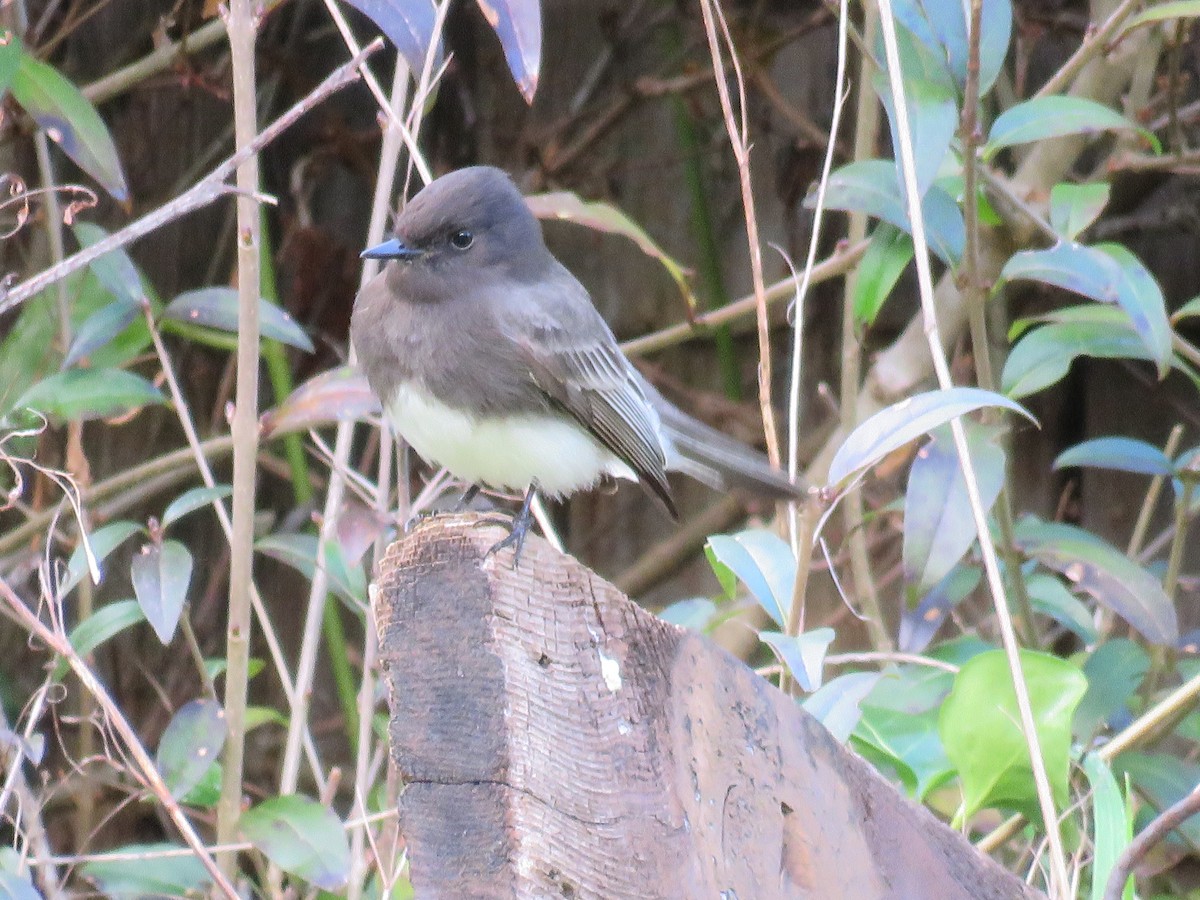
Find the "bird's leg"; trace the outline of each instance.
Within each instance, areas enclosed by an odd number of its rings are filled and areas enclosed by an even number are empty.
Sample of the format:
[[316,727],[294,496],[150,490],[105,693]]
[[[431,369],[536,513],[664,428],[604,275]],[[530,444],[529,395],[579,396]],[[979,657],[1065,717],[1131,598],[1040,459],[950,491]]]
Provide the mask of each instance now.
[[510,546],[514,548],[514,568],[518,567],[524,541],[532,523],[531,507],[538,488],[536,480],[530,484],[519,512],[512,521],[510,533],[503,539],[491,547],[484,556],[490,556],[505,548]]
[[480,492],[480,486],[477,484],[473,484],[466,490],[458,502],[455,508],[455,512],[462,512],[468,509]]

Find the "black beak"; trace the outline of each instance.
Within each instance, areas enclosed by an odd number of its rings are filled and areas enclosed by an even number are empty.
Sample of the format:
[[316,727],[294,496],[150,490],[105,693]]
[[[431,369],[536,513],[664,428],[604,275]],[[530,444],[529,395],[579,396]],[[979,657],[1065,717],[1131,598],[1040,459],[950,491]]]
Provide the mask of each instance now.
[[394,238],[362,251],[359,258],[409,260],[416,259],[423,255],[424,251],[407,246],[399,238]]

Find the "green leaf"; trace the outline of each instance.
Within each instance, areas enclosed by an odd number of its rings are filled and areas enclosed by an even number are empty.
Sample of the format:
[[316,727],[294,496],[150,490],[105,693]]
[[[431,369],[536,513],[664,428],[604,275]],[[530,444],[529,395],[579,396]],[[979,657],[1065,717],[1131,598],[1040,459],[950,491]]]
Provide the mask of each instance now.
[[1124,437],[1115,436],[1098,438],[1082,442],[1061,453],[1052,464],[1055,470],[1073,467],[1090,467],[1129,472],[1139,474],[1169,476],[1174,470],[1171,462],[1160,449],[1146,442]]
[[[167,843],[126,845],[113,851],[113,855],[121,858],[110,860],[94,859],[83,864],[80,870],[83,876],[93,882],[105,896],[123,898],[172,897],[203,894],[210,885],[211,879],[203,865],[187,848]],[[164,852],[175,850],[185,851],[177,855],[155,856]]]
[[1033,610],[1054,620],[1075,634],[1087,645],[1096,643],[1098,635],[1090,612],[1082,602],[1064,586],[1058,578],[1044,573],[1035,573],[1026,580],[1026,590]]
[[[966,486],[949,426],[941,426],[932,432],[930,441],[919,450],[911,467],[906,494],[903,532],[903,563],[906,577],[916,594],[924,593],[951,571],[975,541],[977,534]],[[999,442],[1003,429],[984,425],[966,418],[963,423],[970,456],[974,466],[980,495],[985,511],[990,511],[1005,481],[1005,453]]]
[[[913,154],[919,192],[923,197],[933,183],[949,150],[958,122],[956,97],[953,90],[936,82],[909,77],[904,80],[906,103],[913,143]],[[894,148],[899,146],[894,107],[887,75],[881,70],[873,77],[873,83],[887,114]],[[903,184],[897,161],[895,174],[898,186]]]
[[1126,34],[1138,28],[1149,24],[1183,18],[1195,18],[1200,16],[1200,0],[1173,0],[1173,2],[1163,2],[1143,10],[1127,22],[1122,31]]
[[915,715],[897,710],[872,706],[869,696],[862,704],[862,715],[853,736],[855,749],[876,761],[885,759],[896,772],[906,789],[918,801],[923,800],[930,791],[943,784],[953,776],[954,768],[945,752],[937,728],[938,715],[936,708]]
[[700,632],[706,632],[717,615],[718,611],[716,604],[711,600],[705,597],[695,597],[681,600],[672,603],[658,612],[657,616],[664,621],[681,627]]
[[603,233],[620,235],[629,239],[646,255],[659,262],[675,282],[690,309],[697,309],[697,301],[687,280],[687,273],[681,265],[655,242],[645,230],[620,210],[607,203],[599,201],[584,201],[577,194],[563,191],[529,196],[525,197],[526,204],[539,219],[573,222]]
[[185,602],[193,565],[191,554],[181,543],[166,540],[162,545],[148,544],[131,561],[131,579],[136,597],[147,619],[164,645],[171,642]]
[[906,608],[901,615],[898,643],[901,650],[910,653],[919,653],[927,647],[950,612],[977,588],[982,578],[982,571],[976,566],[958,565],[928,590],[913,609]]
[[1186,303],[1172,314],[1172,321],[1177,322],[1183,319],[1193,317],[1200,316],[1200,296],[1197,296]]
[[138,314],[138,307],[121,300],[117,300],[90,316],[74,334],[71,345],[62,363],[62,369],[68,369],[97,350],[108,345],[134,322]]
[[786,625],[792,598],[796,573],[796,561],[789,545],[773,532],[765,529],[748,529],[733,535],[713,535],[709,537],[707,546],[711,554],[710,558],[726,568],[742,582],[762,607],[781,628]]
[[243,813],[239,823],[242,834],[270,860],[284,870],[322,889],[335,890],[345,884],[349,874],[350,862],[349,845],[341,822],[332,810],[304,796],[289,795],[272,798]]
[[206,773],[212,766],[224,744],[227,728],[224,710],[217,701],[209,699],[196,699],[185,704],[177,710],[162,734],[156,756],[156,764],[172,796],[177,799],[185,796],[201,783]]
[[[906,232],[910,231],[906,204],[897,182],[895,166],[890,160],[862,160],[845,165],[832,173],[828,181],[825,200],[827,208],[863,213],[880,219]],[[922,201],[929,248],[948,265],[955,265],[961,256],[965,242],[965,228],[959,206],[942,188],[935,185],[928,190]],[[815,191],[805,199],[805,207],[815,206]]]
[[1126,708],[1143,682],[1150,666],[1149,657],[1141,647],[1126,638],[1114,638],[1098,646],[1088,655],[1083,664],[1083,670],[1089,684],[1088,690],[1075,713],[1073,731],[1077,739],[1088,743]]
[[[960,91],[966,84],[969,54],[965,9],[959,0],[897,0],[893,7],[896,19],[922,43],[934,57],[941,60]],[[1002,69],[1011,37],[1012,13],[1009,0],[985,0],[982,4],[979,49],[979,92],[981,96],[987,93]]]
[[1014,411],[1037,423],[1025,408],[998,394],[975,388],[952,388],[944,391],[932,391],[916,395],[886,408],[859,425],[847,438],[831,461],[828,478],[831,486],[843,487],[895,450],[955,418],[985,407],[999,407]]
[[759,639],[769,646],[781,664],[785,666],[803,690],[810,693],[822,686],[824,659],[829,646],[836,636],[833,629],[825,627],[794,636],[772,631],[760,631]]
[[[1114,771],[1129,776],[1138,791],[1146,796],[1159,811],[1167,809],[1195,790],[1200,781],[1200,764],[1165,753],[1131,752],[1122,753],[1113,762]],[[1193,816],[1181,824],[1174,832],[1188,842],[1194,850],[1200,847],[1200,818]]]
[[[116,299],[124,301],[138,308],[146,298],[141,276],[133,261],[123,249],[115,249],[90,262],[89,267],[103,285]],[[100,226],[89,222],[78,222],[73,225],[73,231],[81,247],[85,248],[90,247],[109,236],[108,232]]]
[[1106,181],[1082,184],[1062,183],[1057,184],[1051,189],[1050,204],[1050,223],[1053,229],[1067,241],[1072,241],[1095,221],[1108,203],[1111,191],[1110,185]]
[[114,417],[144,406],[164,402],[164,397],[156,387],[140,375],[121,369],[86,368],[68,370],[51,375],[34,384],[14,405],[15,409],[30,408],[56,421],[84,420]]
[[232,493],[232,486],[224,484],[218,484],[211,487],[198,487],[188,490],[172,501],[164,512],[161,521],[161,525],[164,529],[185,516],[197,510],[209,506],[214,502],[229,497]]
[[[298,533],[277,533],[260,539],[255,545],[256,550],[294,568],[311,581],[315,573],[318,554],[318,540],[315,535]],[[356,611],[361,611],[366,602],[367,590],[366,579],[361,566],[348,566],[337,542],[333,541],[326,544],[326,562],[330,588]]]
[[298,387],[278,406],[263,414],[260,421],[260,430],[264,437],[312,428],[347,420],[360,421],[381,413],[381,405],[359,369],[348,366],[342,366],[317,375]]
[[1161,291],[1153,277],[1129,251],[1119,245],[1107,244],[1090,247],[1062,241],[1052,248],[1018,252],[1004,265],[1001,275],[1006,280],[1033,280],[1059,287],[1105,303],[1117,303],[1125,311],[1148,352],[1148,357],[1157,363],[1160,377],[1164,377],[1172,360],[1171,332]]
[[129,198],[127,185],[113,141],[104,122],[91,104],[75,86],[51,66],[38,60],[26,52],[22,52],[18,68],[12,80],[11,89],[14,98],[35,120],[46,133],[76,164],[90,175],[119,202],[127,202]]
[[1003,112],[993,123],[982,152],[985,162],[1002,148],[1076,134],[1094,134],[1109,130],[1135,130],[1148,134],[1115,110],[1090,99],[1059,95],[1049,95],[1020,102]]
[[860,703],[871,691],[880,678],[879,674],[868,672],[854,672],[841,675],[829,681],[802,703],[803,708],[823,725],[838,742],[845,743],[855,728],[861,715]]
[[8,92],[19,68],[23,53],[23,49],[21,43],[9,29],[0,29],[0,96]]
[[[98,564],[103,562],[117,547],[134,534],[140,531],[141,527],[134,522],[119,520],[101,527],[88,536],[88,543]],[[60,597],[65,597],[88,572],[88,562],[84,547],[81,543],[73,552],[68,562],[67,573],[58,590]]]
[[[1014,809],[1037,821],[1041,821],[1029,756],[1005,652],[997,650],[980,654],[962,666],[940,713],[939,730],[948,757],[959,772],[963,793],[963,806],[956,819],[962,822],[987,806]],[[1023,650],[1020,659],[1044,762],[1052,792],[1060,807],[1068,799],[1072,715],[1088,684],[1082,671],[1057,657]]]
[[1159,580],[1109,544],[1082,529],[1062,523],[1046,523],[1027,518],[1018,524],[1015,543],[1023,552],[1066,577],[1070,582],[1119,615],[1152,642],[1164,645],[1174,644],[1179,634],[1175,608],[1163,590]]
[[[1093,856],[1091,870],[1091,900],[1104,900],[1106,886],[1117,859],[1132,840],[1132,821],[1127,812],[1126,803],[1107,763],[1095,753],[1088,753],[1083,760],[1083,767],[1091,788],[1093,835]],[[1133,879],[1131,875],[1122,893],[1123,900],[1133,900]]]
[[41,896],[33,886],[27,862],[11,847],[1,847],[0,852],[0,897],[4,900],[41,900]]
[[1113,307],[1092,307],[1090,317],[1074,317],[1065,321],[1050,322],[1024,335],[1014,346],[1005,364],[1001,378],[1003,392],[1014,398],[1019,398],[1039,391],[1061,380],[1077,357],[1084,356],[1099,358],[1150,360],[1150,355],[1144,343],[1134,330],[1123,310]]
[[[236,334],[238,329],[238,295],[236,289],[225,287],[208,287],[185,292],[179,295],[168,304],[161,315],[166,319],[190,325],[198,325]],[[262,337],[276,340],[310,353],[314,351],[313,344],[307,335],[283,308],[260,298],[259,303],[260,333]]]
[[911,237],[894,226],[881,222],[875,229],[853,280],[853,308],[855,320],[859,325],[871,325],[903,272],[913,258],[914,252]]
[[[85,657],[92,652],[101,644],[137,623],[142,622],[145,618],[141,608],[135,600],[127,599],[108,603],[101,607],[71,630],[69,639],[72,646],[80,656]],[[56,666],[53,678],[58,679],[65,674],[68,667],[66,661],[60,661]]]

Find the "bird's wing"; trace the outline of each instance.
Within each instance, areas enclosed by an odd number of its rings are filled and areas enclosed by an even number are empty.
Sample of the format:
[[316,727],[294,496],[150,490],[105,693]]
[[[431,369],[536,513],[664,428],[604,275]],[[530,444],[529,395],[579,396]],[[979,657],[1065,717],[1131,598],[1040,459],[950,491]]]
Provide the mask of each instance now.
[[666,476],[666,461],[656,414],[644,394],[635,372],[622,354],[608,328],[585,295],[586,308],[574,303],[566,316],[549,316],[530,323],[528,332],[518,339],[536,386],[555,404],[567,412],[604,446],[633,469],[640,479],[666,507],[672,516],[678,517]]

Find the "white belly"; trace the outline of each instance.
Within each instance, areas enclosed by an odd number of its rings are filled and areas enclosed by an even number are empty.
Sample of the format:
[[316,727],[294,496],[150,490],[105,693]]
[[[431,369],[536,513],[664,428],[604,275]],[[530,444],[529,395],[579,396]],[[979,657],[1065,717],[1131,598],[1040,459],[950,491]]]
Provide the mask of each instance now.
[[402,384],[385,407],[390,424],[426,461],[443,466],[462,481],[513,491],[524,491],[534,479],[543,493],[553,496],[565,496],[594,484],[603,475],[638,480],[631,468],[570,420],[549,416],[515,416],[493,419],[479,419],[449,407],[414,384]]

